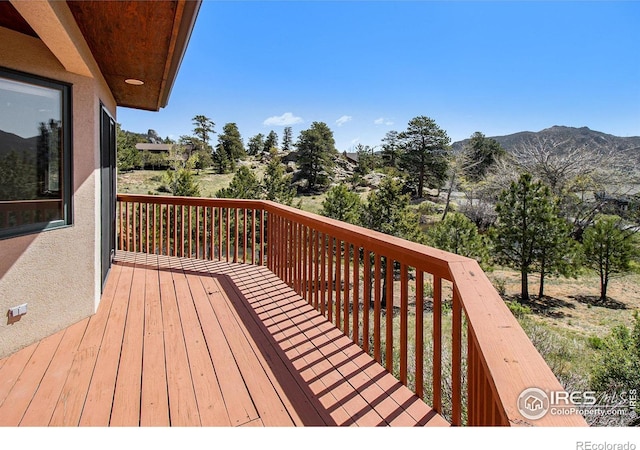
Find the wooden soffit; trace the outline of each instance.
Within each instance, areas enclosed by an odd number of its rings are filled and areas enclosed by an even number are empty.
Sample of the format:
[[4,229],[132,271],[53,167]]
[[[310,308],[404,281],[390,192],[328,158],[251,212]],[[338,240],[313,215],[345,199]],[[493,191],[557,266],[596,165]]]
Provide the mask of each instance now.
[[9,1],[0,0],[0,27],[6,28],[34,37],[38,37],[35,32],[28,23]]
[[[156,111],[166,106],[191,34],[202,0],[171,0],[109,1],[67,0],[68,6],[119,106]],[[131,85],[124,81],[128,79],[141,80],[143,85]]]

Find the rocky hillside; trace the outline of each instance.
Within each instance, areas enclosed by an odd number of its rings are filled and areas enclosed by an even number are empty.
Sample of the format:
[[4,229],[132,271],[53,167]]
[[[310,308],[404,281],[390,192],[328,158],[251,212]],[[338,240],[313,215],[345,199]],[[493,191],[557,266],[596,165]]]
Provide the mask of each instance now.
[[[563,149],[586,147],[599,151],[606,152],[613,151],[626,153],[632,161],[640,162],[640,137],[620,137],[592,130],[587,127],[580,128],[561,126],[555,126],[536,132],[525,131],[503,136],[489,136],[501,144],[505,150],[510,151],[533,140],[542,139],[561,144],[558,146],[559,152]],[[453,151],[461,151],[468,139],[452,143]]]

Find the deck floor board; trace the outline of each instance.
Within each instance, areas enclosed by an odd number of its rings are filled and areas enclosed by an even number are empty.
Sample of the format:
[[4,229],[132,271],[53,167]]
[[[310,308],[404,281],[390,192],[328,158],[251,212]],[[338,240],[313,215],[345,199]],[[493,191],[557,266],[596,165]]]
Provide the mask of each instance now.
[[385,426],[448,425],[441,417],[381,367],[266,268],[252,265],[119,252],[104,290],[101,305],[95,315],[45,339],[0,360],[0,425],[41,426],[53,425],[144,426]]

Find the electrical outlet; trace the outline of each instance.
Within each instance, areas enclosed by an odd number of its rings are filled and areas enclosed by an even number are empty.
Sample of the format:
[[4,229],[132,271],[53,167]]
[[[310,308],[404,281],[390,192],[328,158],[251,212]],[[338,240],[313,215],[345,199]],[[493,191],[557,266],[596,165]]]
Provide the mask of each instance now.
[[9,313],[11,317],[15,317],[26,314],[27,312],[27,305],[25,302],[24,304],[9,308]]

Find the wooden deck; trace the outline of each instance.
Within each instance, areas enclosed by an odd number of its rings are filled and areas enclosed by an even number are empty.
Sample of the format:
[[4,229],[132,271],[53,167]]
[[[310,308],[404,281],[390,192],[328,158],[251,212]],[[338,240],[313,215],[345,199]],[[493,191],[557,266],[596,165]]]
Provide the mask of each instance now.
[[448,426],[447,422],[380,366],[264,267],[119,252],[108,280],[97,314],[0,361],[0,426],[418,426],[425,425]]

